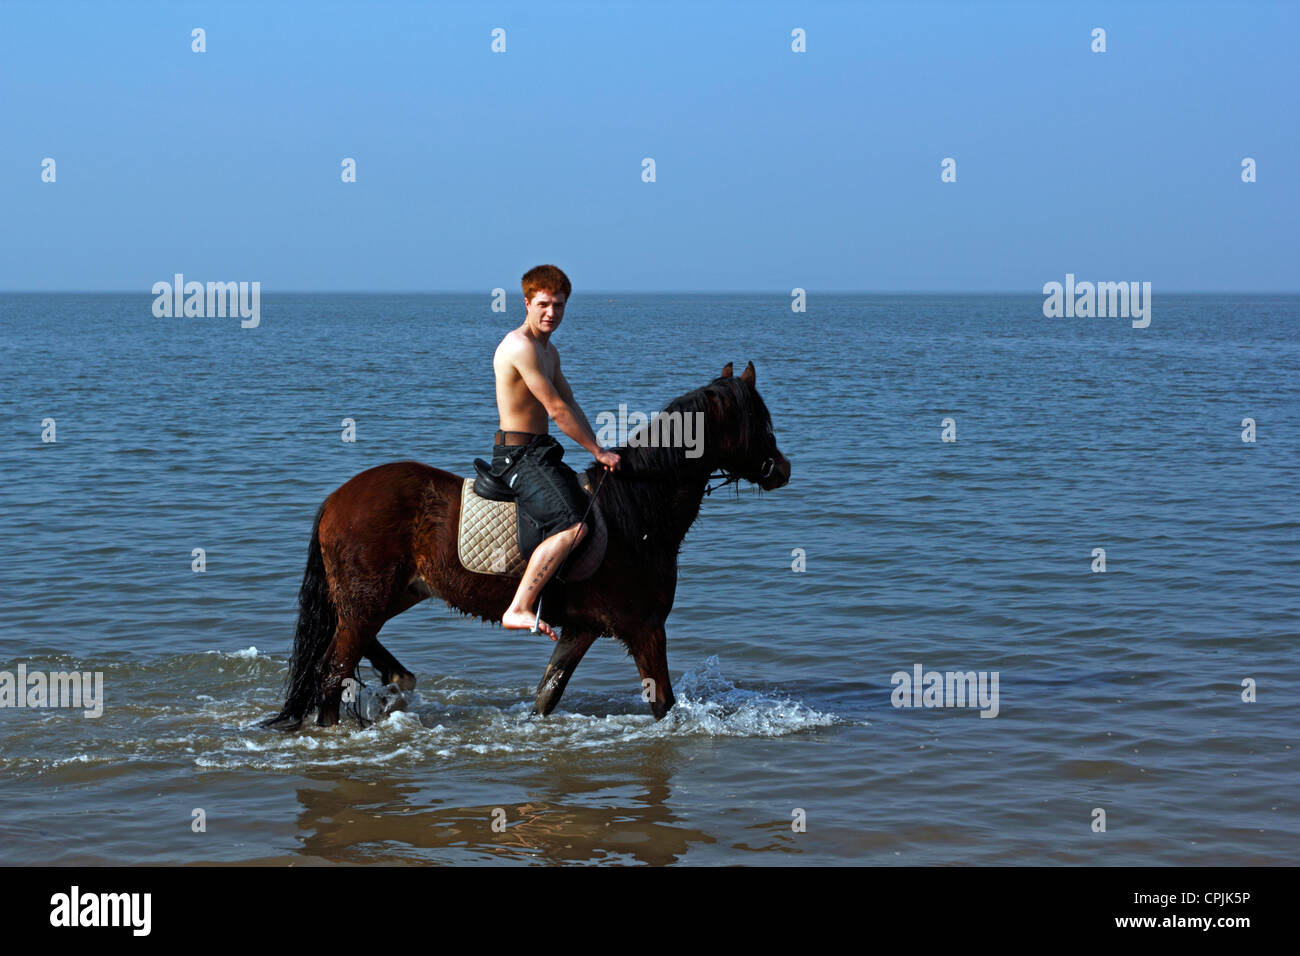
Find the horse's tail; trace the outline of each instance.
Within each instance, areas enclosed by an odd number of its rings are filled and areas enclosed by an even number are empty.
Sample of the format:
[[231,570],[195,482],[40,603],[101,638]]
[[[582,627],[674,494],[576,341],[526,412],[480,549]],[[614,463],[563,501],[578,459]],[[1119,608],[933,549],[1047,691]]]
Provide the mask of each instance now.
[[321,670],[335,633],[337,614],[329,589],[319,538],[319,527],[325,504],[321,505],[316,516],[309,548],[308,559],[299,595],[299,610],[284,706],[278,714],[262,722],[262,726],[286,730],[298,729],[306,715],[318,705],[318,692]]

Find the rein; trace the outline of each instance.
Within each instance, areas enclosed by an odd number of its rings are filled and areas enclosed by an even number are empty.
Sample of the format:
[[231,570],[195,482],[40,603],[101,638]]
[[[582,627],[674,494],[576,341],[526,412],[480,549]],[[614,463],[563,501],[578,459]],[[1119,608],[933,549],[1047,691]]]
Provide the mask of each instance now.
[[[739,475],[730,473],[725,470],[720,468],[717,473],[709,475],[706,481],[706,486],[704,490],[704,496],[710,496],[712,491],[717,490],[731,484],[738,484],[741,479]],[[708,483],[717,480],[719,484],[711,485]]]
[[[717,473],[710,475],[706,481],[705,496],[709,496],[711,492],[729,484],[739,483],[743,476],[731,473],[723,468],[719,468]],[[774,458],[769,457],[764,461],[760,473],[760,480],[765,479],[771,475],[775,466]],[[720,480],[719,484],[710,486],[706,482]]]
[[[705,497],[728,485],[737,485],[741,483],[741,476],[721,468],[713,473],[705,479]],[[769,458],[763,461],[763,470],[757,474],[761,480],[770,475],[776,466],[776,458]],[[709,481],[716,481],[717,485],[711,485]]]
[[[741,481],[743,476],[730,472],[721,466],[707,477],[703,496],[710,496],[712,492],[731,484],[737,484]],[[664,480],[659,473],[649,472],[635,472],[622,476],[626,479],[636,479],[658,481]],[[770,457],[764,460],[759,476],[760,480],[769,477],[773,472],[775,465],[775,459]],[[709,484],[716,481],[718,484]]]

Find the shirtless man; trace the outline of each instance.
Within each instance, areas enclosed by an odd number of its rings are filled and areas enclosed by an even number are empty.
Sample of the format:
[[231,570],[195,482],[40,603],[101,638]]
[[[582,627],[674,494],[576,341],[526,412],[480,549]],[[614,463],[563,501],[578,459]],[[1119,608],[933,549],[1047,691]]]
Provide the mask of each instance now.
[[548,340],[560,325],[572,285],[563,272],[553,265],[536,266],[521,278],[527,312],[525,323],[505,336],[496,350],[493,361],[501,431],[497,432],[492,469],[516,491],[518,507],[541,526],[543,539],[532,554],[513,601],[502,617],[503,627],[514,629],[537,629],[556,641],[554,630],[537,616],[533,606],[547,582],[588,531],[582,520],[585,496],[572,469],[562,463],[563,447],[548,432],[548,418],[610,470],[618,467],[620,455],[602,449],[561,371],[559,352]]

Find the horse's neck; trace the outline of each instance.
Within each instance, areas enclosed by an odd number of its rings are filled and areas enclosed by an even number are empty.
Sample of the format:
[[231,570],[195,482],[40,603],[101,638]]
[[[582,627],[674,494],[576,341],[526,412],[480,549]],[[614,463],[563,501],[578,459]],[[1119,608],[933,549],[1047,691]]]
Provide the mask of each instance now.
[[693,475],[688,482],[675,488],[675,499],[672,506],[674,543],[679,545],[698,516],[702,503],[704,492],[711,469],[697,476]]
[[680,470],[676,481],[661,481],[647,482],[637,499],[641,533],[667,538],[673,546],[672,554],[675,555],[687,532],[699,514],[709,476],[715,469],[713,457],[708,451],[698,459],[688,459],[685,467]]

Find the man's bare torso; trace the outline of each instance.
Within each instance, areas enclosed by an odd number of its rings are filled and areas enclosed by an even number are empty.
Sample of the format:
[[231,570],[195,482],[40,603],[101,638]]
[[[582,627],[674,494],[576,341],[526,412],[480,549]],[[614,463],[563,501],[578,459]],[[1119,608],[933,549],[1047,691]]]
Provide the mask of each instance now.
[[530,389],[516,366],[515,359],[520,349],[531,349],[542,375],[555,388],[559,356],[556,347],[549,343],[542,344],[515,329],[505,336],[495,352],[493,361],[500,423],[499,427],[505,431],[514,431],[547,434],[549,417],[545,408]]

